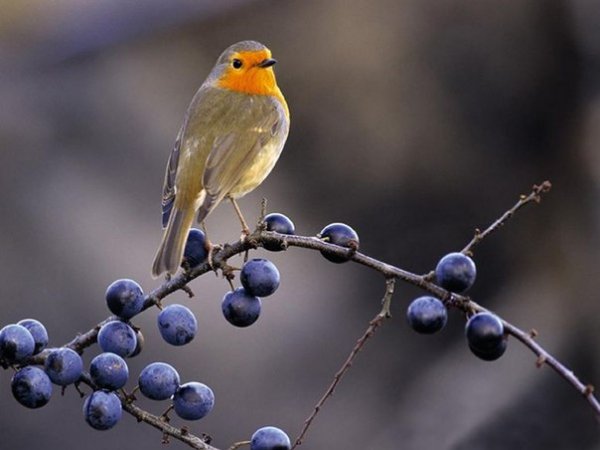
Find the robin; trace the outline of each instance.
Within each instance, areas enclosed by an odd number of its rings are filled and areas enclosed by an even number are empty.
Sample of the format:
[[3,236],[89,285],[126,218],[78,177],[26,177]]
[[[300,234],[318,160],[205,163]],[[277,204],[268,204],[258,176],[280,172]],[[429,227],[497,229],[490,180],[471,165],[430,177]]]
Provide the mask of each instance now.
[[180,266],[189,230],[197,213],[197,221],[202,222],[225,197],[230,199],[242,224],[242,233],[249,234],[249,229],[235,201],[260,185],[272,170],[281,153],[289,132],[289,112],[287,104],[276,82],[273,66],[276,62],[268,48],[255,41],[243,41],[230,46],[221,54],[212,70],[191,101],[167,164],[162,197],[162,225],[165,230],[152,267],[152,276],[157,277],[164,273],[174,274]]

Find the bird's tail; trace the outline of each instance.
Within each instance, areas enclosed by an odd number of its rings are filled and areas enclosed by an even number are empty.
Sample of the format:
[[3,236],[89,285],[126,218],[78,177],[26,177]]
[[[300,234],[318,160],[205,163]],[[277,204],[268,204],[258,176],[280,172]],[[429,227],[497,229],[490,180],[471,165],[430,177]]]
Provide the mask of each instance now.
[[154,260],[152,268],[152,275],[156,278],[165,272],[172,274],[176,273],[182,261],[184,250],[188,235],[190,229],[194,219],[195,212],[193,208],[181,209],[174,207],[171,212],[167,226],[164,232],[162,240]]

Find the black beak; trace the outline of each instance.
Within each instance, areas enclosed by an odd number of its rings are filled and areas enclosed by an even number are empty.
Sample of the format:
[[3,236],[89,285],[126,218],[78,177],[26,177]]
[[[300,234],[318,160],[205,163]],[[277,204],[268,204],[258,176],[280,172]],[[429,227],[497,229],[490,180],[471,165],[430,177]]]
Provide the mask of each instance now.
[[256,65],[259,67],[264,68],[265,68],[273,66],[278,61],[272,58],[267,58],[269,59],[265,59]]

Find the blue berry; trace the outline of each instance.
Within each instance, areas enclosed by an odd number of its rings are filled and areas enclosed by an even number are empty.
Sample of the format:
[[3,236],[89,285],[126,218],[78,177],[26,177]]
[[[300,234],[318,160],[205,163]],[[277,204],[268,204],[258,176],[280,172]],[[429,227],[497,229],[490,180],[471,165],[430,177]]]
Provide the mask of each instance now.
[[[320,232],[318,236],[321,240],[339,246],[351,249],[355,251],[359,249],[359,238],[357,232],[347,225],[342,223],[333,223],[328,225]],[[336,263],[344,263],[350,259],[350,255],[341,256],[328,251],[321,251],[321,254],[330,261]]]
[[194,315],[190,309],[182,305],[176,304],[168,306],[161,311],[157,318],[158,326],[161,335],[166,342],[172,345],[179,346],[189,343],[194,337],[197,331],[197,321]]
[[475,264],[471,258],[458,252],[445,255],[438,263],[435,270],[436,277],[438,284],[449,291],[457,293],[462,293],[469,289],[474,284],[476,276],[476,268]]
[[15,373],[11,381],[11,388],[14,398],[23,406],[34,409],[39,408],[47,404],[50,399],[52,392],[52,384],[47,374],[40,368],[32,366],[27,366]]
[[189,232],[187,241],[185,247],[183,261],[191,268],[198,266],[206,260],[208,255],[208,248],[205,233],[198,229],[192,227]]
[[489,361],[497,359],[503,354],[506,349],[506,338],[504,334],[504,326],[498,317],[491,313],[484,312],[473,315],[468,321],[466,325],[466,335],[469,347],[474,354],[480,358]]
[[250,450],[290,450],[291,446],[290,440],[286,433],[280,429],[272,426],[268,426],[259,429],[253,434],[251,439]]
[[180,380],[179,374],[171,365],[160,362],[156,362],[150,364],[144,368],[140,374],[138,381],[139,388],[143,395],[153,400],[164,400],[170,398],[175,392],[179,386]]
[[50,379],[53,383],[61,386],[65,386],[77,382],[80,378],[83,371],[83,364],[81,356],[76,352],[69,348],[59,348],[51,351],[45,361],[45,370]]
[[269,260],[256,258],[245,263],[241,271],[240,280],[247,293],[259,297],[265,297],[271,295],[276,291],[280,284],[280,275],[276,266]]
[[126,323],[119,321],[112,321],[103,325],[98,333],[97,340],[99,345],[103,352],[109,352],[114,353],[122,357],[128,357],[135,351],[137,343],[135,331]]
[[[295,228],[293,222],[286,216],[282,214],[278,213],[271,213],[265,216],[264,221],[266,226],[266,230],[276,232],[280,234],[291,235],[295,235]],[[272,251],[279,251],[284,250],[279,243],[273,243],[265,242],[263,245],[265,249]]]
[[121,418],[122,414],[122,409],[120,399],[112,392],[108,392],[100,390],[92,393],[85,401],[83,407],[84,418],[91,427],[97,430],[107,430],[115,426]]
[[173,405],[176,414],[183,419],[188,420],[198,420],[204,417],[213,409],[214,403],[214,395],[212,390],[204,384],[197,382],[189,382],[180,386],[175,393],[173,399]]
[[144,302],[144,297],[143,290],[137,282],[129,279],[118,279],[108,286],[105,296],[108,308],[112,313],[125,320],[129,319],[141,312]]
[[24,319],[16,323],[26,328],[31,334],[35,342],[33,354],[36,354],[42,351],[47,345],[49,340],[47,331],[42,323],[34,319]]
[[447,321],[447,310],[443,303],[438,299],[430,296],[422,296],[412,301],[407,310],[407,318],[410,326],[417,332],[425,334],[432,334],[442,329],[445,325]]
[[11,324],[4,327],[0,330],[0,356],[6,361],[10,363],[20,361],[30,356],[32,356],[35,348],[35,342],[33,337],[29,330],[21,325]]
[[224,297],[222,303],[222,311],[227,321],[232,324],[238,327],[246,327],[252,325],[259,317],[261,310],[261,302],[260,298],[248,294],[242,286],[234,291],[227,292]]
[[121,357],[113,353],[106,352],[98,355],[91,361],[90,368],[90,375],[94,383],[100,388],[110,390],[116,390],[122,388],[127,382],[129,373],[127,364]]

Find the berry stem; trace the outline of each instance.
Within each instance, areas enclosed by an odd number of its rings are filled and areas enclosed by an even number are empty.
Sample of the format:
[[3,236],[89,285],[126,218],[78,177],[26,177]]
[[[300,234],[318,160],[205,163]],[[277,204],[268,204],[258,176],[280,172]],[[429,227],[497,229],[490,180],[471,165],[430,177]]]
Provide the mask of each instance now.
[[395,288],[396,280],[395,278],[386,278],[386,289],[385,294],[382,300],[382,308],[380,314],[382,316],[385,318],[392,318],[390,307],[391,307],[391,302]]
[[235,450],[243,446],[250,445],[251,443],[251,441],[241,441],[233,444],[228,450]]

